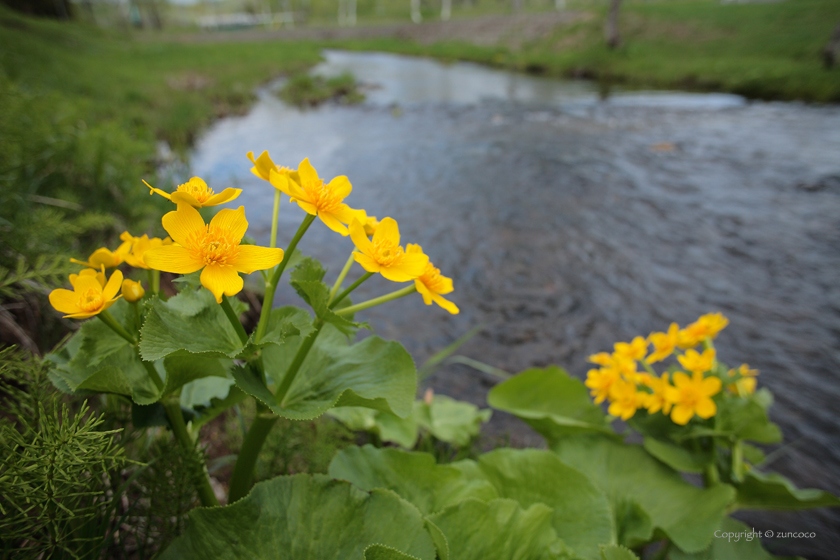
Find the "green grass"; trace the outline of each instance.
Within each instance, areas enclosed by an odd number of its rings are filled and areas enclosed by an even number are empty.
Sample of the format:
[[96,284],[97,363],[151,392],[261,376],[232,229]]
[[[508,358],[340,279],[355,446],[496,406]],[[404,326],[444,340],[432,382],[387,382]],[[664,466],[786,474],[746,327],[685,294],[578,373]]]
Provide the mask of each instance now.
[[603,37],[605,6],[577,5],[580,9],[593,12],[593,18],[563,28],[514,50],[503,46],[484,47],[465,43],[441,43],[426,45],[395,39],[358,40],[331,43],[333,47],[363,50],[378,50],[416,55],[427,55],[446,60],[469,60],[518,70],[550,75],[591,78],[632,87],[681,89],[738,93],[752,98],[828,102],[840,102],[840,68],[825,70],[819,54],[840,19],[840,3],[835,0],[788,0],[784,2],[722,5],[716,0],[671,0],[655,2],[629,2],[621,8],[620,28],[625,44],[615,52],[606,48]]
[[280,97],[286,102],[299,107],[314,107],[329,101],[335,101],[341,104],[355,104],[364,100],[364,95],[359,91],[354,76],[348,73],[330,78],[325,78],[321,76],[312,76],[306,72],[291,76],[279,93]]

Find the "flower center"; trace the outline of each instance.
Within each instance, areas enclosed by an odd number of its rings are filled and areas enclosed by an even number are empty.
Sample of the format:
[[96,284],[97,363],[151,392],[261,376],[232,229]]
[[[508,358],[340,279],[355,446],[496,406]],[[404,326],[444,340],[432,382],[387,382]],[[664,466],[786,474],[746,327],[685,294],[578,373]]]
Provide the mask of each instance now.
[[680,389],[680,404],[688,407],[694,409],[700,400],[701,396],[697,390],[693,387],[684,387]]
[[103,303],[102,293],[94,288],[90,288],[84,292],[79,299],[77,304],[79,308],[86,312],[90,312],[100,309]]
[[430,291],[438,293],[444,289],[444,282],[440,275],[440,270],[432,265],[431,263],[428,263],[423,273],[420,278],[421,282],[423,282]]
[[383,266],[389,266],[401,260],[402,260],[404,253],[402,247],[396,246],[391,242],[387,240],[373,241],[374,251],[377,257],[376,259],[378,263]]
[[328,213],[336,211],[343,200],[321,180],[317,181],[306,181],[301,186],[309,196],[312,203],[316,206],[319,211],[323,211]]
[[235,240],[228,229],[223,229],[216,226],[207,225],[205,230],[200,230],[191,234],[188,239],[189,250],[193,258],[203,262],[205,266],[210,265],[230,266],[232,262],[239,256],[239,242]]
[[214,196],[214,192],[206,184],[194,182],[192,180],[177,187],[177,191],[186,193],[194,197],[199,203],[203,203],[213,196]]

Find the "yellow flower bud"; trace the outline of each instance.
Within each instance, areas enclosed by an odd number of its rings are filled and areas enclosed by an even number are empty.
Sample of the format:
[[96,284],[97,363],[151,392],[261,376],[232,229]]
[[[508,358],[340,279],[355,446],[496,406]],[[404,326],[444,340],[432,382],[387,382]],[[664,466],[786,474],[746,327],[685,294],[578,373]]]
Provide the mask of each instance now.
[[122,284],[122,294],[126,301],[133,303],[137,302],[145,295],[145,291],[140,283],[129,279],[125,279]]

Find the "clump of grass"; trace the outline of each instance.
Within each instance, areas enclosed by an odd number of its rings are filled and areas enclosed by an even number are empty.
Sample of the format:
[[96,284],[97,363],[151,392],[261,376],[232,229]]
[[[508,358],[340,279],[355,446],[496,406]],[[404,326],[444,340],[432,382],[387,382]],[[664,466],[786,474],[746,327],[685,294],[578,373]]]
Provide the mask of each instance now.
[[338,76],[330,78],[325,78],[321,76],[313,76],[306,73],[291,76],[278,95],[288,103],[302,108],[315,107],[329,101],[333,101],[342,104],[356,104],[364,100],[364,94],[359,91],[359,87],[353,75],[349,73],[344,73]]

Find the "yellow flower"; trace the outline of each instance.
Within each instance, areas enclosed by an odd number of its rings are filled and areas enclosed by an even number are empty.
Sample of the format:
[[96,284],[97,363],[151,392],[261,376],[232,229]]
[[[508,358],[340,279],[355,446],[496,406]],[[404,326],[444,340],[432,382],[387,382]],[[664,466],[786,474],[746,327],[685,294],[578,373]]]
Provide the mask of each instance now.
[[145,262],[145,254],[150,250],[163,246],[173,244],[171,238],[162,239],[158,238],[149,238],[145,233],[142,237],[136,238],[132,246],[131,252],[125,256],[125,262],[131,266],[137,268],[149,269],[150,267]]
[[292,202],[297,202],[299,206],[311,215],[317,215],[328,227],[344,236],[348,235],[347,225],[355,218],[360,221],[364,220],[365,215],[363,211],[351,209],[348,205],[342,202],[344,198],[350,194],[353,187],[346,176],[337,176],[326,185],[318,176],[316,171],[307,158],[300,163],[298,170],[299,182],[293,179],[290,174],[270,170],[270,181],[276,188],[289,195]]
[[633,416],[638,409],[642,407],[648,395],[644,392],[638,391],[636,385],[627,381],[621,380],[616,380],[609,388],[611,403],[608,409],[609,414],[627,420]]
[[102,264],[100,271],[95,270],[90,268],[82,270],[79,274],[70,274],[69,279],[71,286],[75,286],[76,282],[79,277],[88,276],[95,277],[102,287],[106,285],[105,268]]
[[618,342],[614,344],[615,355],[621,358],[624,358],[636,361],[644,358],[647,353],[648,342],[642,336],[636,336],[630,343]]
[[237,198],[243,189],[228,188],[217,194],[211,189],[207,185],[205,181],[198,177],[193,177],[186,183],[179,185],[175,191],[170,194],[157,188],[151,187],[146,181],[142,181],[150,188],[150,194],[157,193],[167,199],[175,203],[183,202],[196,208],[200,208],[218,205],[228,202]]
[[396,282],[404,282],[418,278],[423,275],[429,261],[427,256],[421,253],[406,253],[399,244],[400,238],[397,222],[389,217],[385,217],[380,223],[371,240],[365,235],[363,226],[359,220],[354,220],[350,227],[350,235],[355,245],[360,252],[353,252],[353,258],[368,272],[381,273],[383,277]]
[[613,360],[611,354],[606,352],[599,352],[588,357],[588,361],[603,366],[609,366],[613,364]]
[[[451,302],[443,298],[441,294],[448,294],[454,290],[453,283],[451,279],[441,275],[439,269],[433,266],[432,262],[428,262],[423,272],[419,277],[415,279],[415,285],[418,292],[422,295],[426,305],[431,305],[433,301],[452,314],[458,314],[459,310],[457,306]],[[406,244],[406,254],[423,254],[422,247],[416,244]]]
[[702,315],[698,320],[679,332],[678,337],[678,346],[681,348],[691,348],[702,342],[707,338],[713,339],[721,330],[727,326],[729,322],[727,318],[718,312]]
[[644,405],[648,412],[652,414],[661,410],[663,414],[667,415],[670,411],[672,404],[667,398],[667,391],[671,386],[668,379],[668,373],[663,373],[660,378],[650,377],[644,383],[650,388],[652,392],[646,396]]
[[602,368],[600,369],[592,369],[588,371],[585,384],[590,390],[591,395],[594,399],[595,404],[599,404],[610,396],[610,388],[612,384],[620,380],[620,373],[612,368]]
[[50,303],[58,311],[66,314],[65,318],[85,319],[98,314],[107,309],[119,298],[118,294],[123,278],[122,272],[115,270],[111,277],[104,286],[100,282],[95,271],[91,274],[83,272],[76,276],[72,284],[74,290],[59,289],[53,290],[49,296]]
[[140,283],[129,279],[126,279],[122,281],[121,292],[127,302],[134,303],[142,299],[145,294],[145,291]]
[[366,220],[363,225],[365,233],[368,237],[373,236],[380,223],[375,216],[366,216]]
[[271,170],[288,175],[299,184],[300,183],[299,174],[295,171],[285,167],[280,167],[274,164],[267,151],[263,151],[261,155],[255,159],[253,152],[249,151],[246,155],[254,165],[251,169],[252,173],[259,178],[270,182],[270,174]]
[[81,261],[71,258],[70,261],[74,263],[83,265],[89,268],[98,269],[102,266],[106,268],[114,268],[120,265],[124,260],[124,254],[121,254],[119,249],[113,252],[105,247],[103,247],[96,250],[92,253],[87,261]]
[[648,363],[654,363],[663,360],[672,354],[677,344],[678,340],[679,327],[676,323],[672,323],[666,333],[659,332],[649,334],[648,341],[654,346],[654,350],[647,358]]
[[740,395],[754,394],[757,384],[757,380],[754,378],[759,374],[758,370],[749,368],[748,364],[743,364],[736,370],[733,369],[728,372],[729,377],[733,377],[737,373],[741,375],[740,379],[734,383],[728,385],[727,387],[730,392]]
[[687,350],[684,355],[677,356],[680,363],[687,371],[694,373],[702,373],[711,370],[715,360],[716,353],[714,349],[710,348],[705,350],[700,354],[696,351],[692,349]]
[[690,378],[683,372],[676,372],[673,377],[674,387],[666,387],[666,399],[674,404],[671,413],[671,420],[679,425],[685,425],[696,415],[704,419],[710,418],[716,414],[717,410],[716,404],[710,397],[716,394],[720,391],[722,384],[719,378],[715,377],[704,378],[702,373],[696,372]]
[[203,269],[200,279],[203,286],[212,292],[220,304],[223,295],[233,296],[243,289],[243,281],[238,272],[249,274],[255,271],[273,267],[282,261],[284,250],[239,244],[248,227],[243,206],[236,210],[226,209],[219,211],[209,224],[205,224],[198,211],[189,204],[179,203],[176,211],[167,213],[162,220],[163,226],[176,244],[165,245],[146,251],[144,259],[146,264],[153,269],[182,274],[187,274]]

